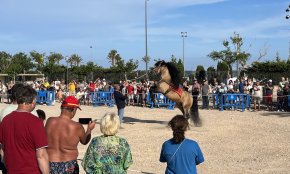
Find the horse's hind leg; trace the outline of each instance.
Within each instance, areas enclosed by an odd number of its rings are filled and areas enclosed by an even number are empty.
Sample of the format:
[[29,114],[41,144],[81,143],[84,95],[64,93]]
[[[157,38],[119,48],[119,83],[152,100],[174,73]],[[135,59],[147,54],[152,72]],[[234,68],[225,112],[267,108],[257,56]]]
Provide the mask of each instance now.
[[180,104],[175,105],[180,109],[180,110],[185,118],[188,119],[190,118],[189,108],[185,108],[183,105],[183,104],[180,103]]
[[183,115],[185,114],[184,108],[183,108],[181,104],[176,104],[177,108],[179,108]]
[[189,108],[183,108],[184,110],[184,116],[187,120],[190,119],[190,115]]
[[181,110],[181,111],[184,117],[188,120],[190,117],[189,109],[185,108],[180,104],[176,106]]

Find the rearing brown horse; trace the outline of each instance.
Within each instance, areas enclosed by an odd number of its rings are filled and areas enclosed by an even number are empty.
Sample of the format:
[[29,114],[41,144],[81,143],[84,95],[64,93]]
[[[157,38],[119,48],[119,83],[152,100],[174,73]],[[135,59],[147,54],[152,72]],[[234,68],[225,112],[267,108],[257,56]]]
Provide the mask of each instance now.
[[179,73],[175,66],[172,63],[163,61],[159,61],[155,63],[154,71],[157,73],[161,75],[161,80],[158,82],[156,91],[160,92],[173,101],[176,102],[176,106],[180,109],[183,114],[185,118],[189,119],[190,117],[196,127],[197,126],[201,126],[201,121],[199,116],[198,109],[197,100],[193,99],[192,95],[188,92],[183,90],[180,86],[180,82]]

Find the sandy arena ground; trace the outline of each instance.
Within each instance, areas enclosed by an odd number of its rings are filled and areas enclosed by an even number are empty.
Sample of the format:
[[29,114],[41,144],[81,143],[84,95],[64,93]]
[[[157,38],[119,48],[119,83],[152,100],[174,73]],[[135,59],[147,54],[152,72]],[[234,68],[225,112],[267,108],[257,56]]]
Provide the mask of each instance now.
[[[205,158],[205,162],[198,166],[198,173],[209,174],[219,174],[223,173],[230,174],[290,174],[290,113],[282,112],[268,112],[264,111],[258,112],[244,111],[246,112],[234,111],[200,110],[200,115],[203,121],[203,127],[193,127],[185,133],[187,138],[194,139],[198,142],[203,152]],[[166,166],[167,165],[159,162],[159,155],[162,143],[171,137],[172,131],[165,125],[174,115],[182,113],[177,109],[173,110],[168,110],[164,108],[156,109],[129,106],[125,108],[125,122],[123,125],[124,129],[120,129],[118,135],[126,138],[130,145],[133,157],[134,164],[129,169],[128,173],[152,173],[163,174]],[[91,117],[94,119],[99,119],[107,112],[116,112],[116,106],[111,108],[104,106],[97,107],[87,106],[82,106],[82,111],[78,111],[74,119],[76,121],[81,117]],[[54,106],[46,106],[38,105],[37,109],[43,109],[48,117],[58,116],[60,112],[59,103]],[[79,144],[79,158],[82,159],[87,147]],[[93,131],[93,137],[101,135],[98,123]],[[0,109],[4,108],[7,104],[0,104]],[[85,173],[82,169],[80,173]]]

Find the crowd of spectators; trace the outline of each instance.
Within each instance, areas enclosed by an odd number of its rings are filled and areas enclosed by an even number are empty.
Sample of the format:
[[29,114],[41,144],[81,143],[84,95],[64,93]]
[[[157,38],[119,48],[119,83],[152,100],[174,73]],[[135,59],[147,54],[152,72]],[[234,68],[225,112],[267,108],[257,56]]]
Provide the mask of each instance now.
[[290,88],[288,77],[286,80],[283,76],[277,86],[274,89],[273,81],[270,79],[262,84],[262,82],[254,79],[254,80],[250,78],[230,79],[227,80],[227,83],[218,83],[215,78],[210,84],[207,80],[203,80],[202,84],[199,84],[195,78],[191,89],[188,87],[188,91],[192,93],[193,97],[202,98],[202,109],[209,109],[209,100],[208,100],[211,96],[211,94],[215,94],[238,93],[246,94],[250,95],[251,101],[253,105],[252,109],[260,111],[261,109],[261,104],[264,100],[266,110],[274,110],[273,99],[274,93],[277,100],[276,105],[276,109],[278,112],[282,111],[289,110],[288,101],[288,97],[290,94],[289,86]]
[[[219,84],[215,77],[212,81],[203,80],[200,85],[196,79],[193,80],[193,84],[189,85],[188,81],[184,81],[182,85],[184,90],[190,92],[194,98],[201,99],[202,102],[201,109],[207,109],[211,108],[209,104],[212,94],[239,93],[247,94],[251,96],[252,110],[261,110],[264,103],[266,110],[273,110],[282,111],[289,110],[288,105],[288,95],[290,95],[289,84],[289,79],[282,77],[275,90],[271,78],[266,82],[261,82],[255,79],[247,78],[241,78],[239,79],[231,78]],[[114,92],[114,88],[112,83],[103,78],[96,78],[96,81],[88,81],[90,82],[71,80],[67,85],[63,79],[61,80],[57,79],[49,82],[47,79],[29,82],[26,83],[30,84],[36,91],[54,90],[55,94],[55,100],[61,103],[66,96],[74,96],[83,104],[89,105],[92,104],[91,92],[104,91]],[[138,82],[135,80],[127,80],[125,81],[121,81],[117,84],[120,86],[120,92],[126,96],[126,105],[142,106],[146,107],[147,97],[151,87],[157,84],[156,82],[142,81]],[[9,95],[14,82],[10,81],[6,84],[0,81],[0,102],[3,102],[6,97],[9,104],[11,101]],[[273,95],[275,91],[275,99],[277,93],[277,100],[274,100],[276,108],[273,108]]]
[[[59,80],[57,79],[49,82],[47,79],[25,82],[30,85],[37,91],[54,91],[56,101],[61,103],[66,96],[74,96],[81,101],[79,102],[88,105],[92,103],[92,98],[90,97],[91,93],[100,91],[109,92],[114,92],[113,84],[105,79],[96,78],[96,80],[87,82],[85,80],[81,81],[71,80],[67,85],[64,80]],[[121,93],[127,96],[126,103],[128,105],[135,105],[146,106],[146,101],[150,86],[152,85],[148,81],[144,81],[138,82],[134,80],[129,80],[125,81],[120,81],[119,84]],[[4,101],[4,98],[7,98],[7,102],[10,103],[11,101],[9,97],[10,93],[10,90],[14,84],[12,81],[5,84],[0,81],[0,101]]]

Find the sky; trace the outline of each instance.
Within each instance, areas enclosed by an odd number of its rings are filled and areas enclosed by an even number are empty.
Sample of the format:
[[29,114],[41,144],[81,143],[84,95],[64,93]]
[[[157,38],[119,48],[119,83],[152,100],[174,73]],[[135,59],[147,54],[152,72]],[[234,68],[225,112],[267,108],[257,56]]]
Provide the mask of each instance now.
[[[51,0],[47,1],[31,0],[20,1],[16,0],[0,0],[0,50],[12,54],[23,52],[28,53],[33,50],[47,55],[51,52],[60,53],[66,57],[77,53],[83,60],[83,65],[92,60],[95,64],[105,67],[110,67],[107,56],[110,51],[115,49],[125,61],[130,59],[139,60],[139,69],[145,69],[145,63],[141,61],[145,54],[145,3],[147,3],[147,39],[148,55],[151,59],[149,66],[154,66],[154,59],[170,60],[171,55],[183,59],[183,47],[184,49],[185,70],[195,70],[198,65],[202,65],[206,68],[211,66],[216,67],[217,63],[207,56],[210,52],[224,50],[222,42],[229,39],[236,32],[245,40],[241,50],[251,53],[248,64],[257,60],[260,54],[266,51],[267,55],[263,57],[260,61],[272,60],[276,58],[277,52],[282,60],[286,60],[289,56],[290,38],[290,20],[284,17],[290,13],[285,11],[290,4],[288,0],[146,0],[110,0]],[[181,38],[181,32],[187,32],[187,37]]]

